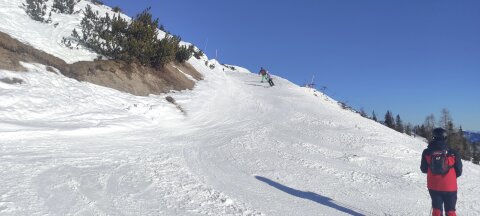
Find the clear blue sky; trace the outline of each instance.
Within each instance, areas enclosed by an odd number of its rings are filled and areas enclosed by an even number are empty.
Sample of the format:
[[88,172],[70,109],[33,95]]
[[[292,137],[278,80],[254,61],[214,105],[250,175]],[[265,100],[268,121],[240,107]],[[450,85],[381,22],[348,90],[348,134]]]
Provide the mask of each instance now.
[[131,17],[151,5],[152,12],[169,31],[205,50],[210,59],[214,57],[217,49],[219,62],[243,66],[256,73],[261,65],[274,74],[281,76],[301,85],[308,82],[314,74],[316,86],[328,86],[327,94],[340,101],[344,101],[356,108],[363,108],[370,114],[374,109],[381,120],[387,110],[400,115],[403,120],[416,124],[422,123],[427,115],[433,114],[438,118],[442,108],[449,109],[457,126],[462,125],[465,130],[480,130],[480,0],[402,0],[397,1],[375,0],[281,0],[243,0],[239,1],[215,0],[104,0],[108,6],[119,6]]

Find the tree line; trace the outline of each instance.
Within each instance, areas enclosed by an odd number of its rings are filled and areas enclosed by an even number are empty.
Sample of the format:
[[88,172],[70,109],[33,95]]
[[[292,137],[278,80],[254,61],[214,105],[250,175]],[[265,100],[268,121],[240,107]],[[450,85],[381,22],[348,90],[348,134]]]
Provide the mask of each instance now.
[[[169,63],[175,61],[182,63],[189,59],[194,55],[198,58],[204,53],[197,51],[193,45],[185,46],[180,46],[181,37],[167,32],[164,38],[159,39],[159,28],[164,30],[164,26],[159,26],[159,18],[154,19],[148,8],[137,15],[129,22],[117,13],[112,17],[107,13],[103,16],[99,15],[98,11],[94,12],[88,4],[84,11],[84,17],[81,22],[81,35],[74,29],[70,38],[79,45],[86,47],[97,53],[112,59],[125,61],[130,63],[135,62],[145,66],[160,68]],[[71,45],[71,41],[63,40],[67,45]]]
[[[94,11],[89,4],[83,11],[84,16],[80,24],[79,30],[74,29],[70,37],[64,37],[62,43],[71,48],[82,46],[110,59],[117,60],[121,60],[130,63],[134,62],[146,66],[160,68],[169,63],[174,61],[182,63],[194,56],[199,59],[203,55],[202,51],[192,45],[186,46],[180,45],[181,37],[168,32],[163,25],[159,25],[159,18],[153,18],[149,8],[136,15],[130,22],[123,18],[119,13],[115,13],[112,17],[108,12],[104,15],[100,15],[98,11]],[[51,23],[51,12],[70,14],[74,13],[74,7],[79,0],[55,0],[48,19],[45,16],[47,10],[46,3],[49,0],[26,0],[25,10],[32,19],[42,22]],[[166,32],[165,37],[159,39],[159,29]],[[119,12],[122,10],[116,7],[112,10]],[[96,3],[99,1],[91,1]]]
[[395,118],[394,115],[391,111],[387,111],[382,122],[378,120],[375,112],[372,113],[372,117],[369,117],[362,108],[359,113],[360,115],[381,123],[390,128],[402,133],[413,136],[420,136],[426,138],[429,143],[433,139],[432,132],[437,127],[443,127],[447,132],[447,143],[449,147],[456,150],[460,153],[463,160],[471,161],[476,164],[480,164],[480,148],[479,150],[480,143],[470,143],[468,139],[465,136],[462,126],[456,126],[448,109],[442,109],[438,122],[433,114],[427,116],[423,124],[413,126],[410,122],[405,124],[398,113]]
[[34,20],[46,23],[51,23],[51,16],[53,12],[64,14],[73,14],[75,5],[81,0],[53,0],[53,5],[51,10],[49,11],[48,16],[46,16],[48,9],[46,3],[50,0],[25,0],[27,1],[23,4],[25,12]]

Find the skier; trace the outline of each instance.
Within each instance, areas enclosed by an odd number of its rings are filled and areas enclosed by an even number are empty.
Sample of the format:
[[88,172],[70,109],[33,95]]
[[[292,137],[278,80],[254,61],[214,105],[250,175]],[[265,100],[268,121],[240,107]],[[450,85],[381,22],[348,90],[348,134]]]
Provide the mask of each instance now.
[[273,87],[274,85],[273,80],[270,73],[267,71],[266,73],[266,77],[268,81],[270,86]]
[[266,78],[267,72],[262,66],[259,72],[259,75],[263,76],[262,77],[261,82],[263,83],[264,78],[266,81],[267,79]]
[[442,209],[444,208],[447,216],[456,216],[455,208],[457,199],[457,178],[461,176],[462,172],[462,163],[461,158],[457,151],[448,148],[446,141],[447,133],[443,128],[437,128],[433,130],[433,141],[430,142],[427,148],[422,152],[421,164],[420,168],[423,173],[427,173],[427,185],[432,201],[432,216],[438,216],[442,215]]
[[270,73],[262,67],[261,68],[259,72],[259,75],[263,76],[261,80],[262,84],[264,79],[267,80],[270,86],[274,86],[273,79],[271,77]]

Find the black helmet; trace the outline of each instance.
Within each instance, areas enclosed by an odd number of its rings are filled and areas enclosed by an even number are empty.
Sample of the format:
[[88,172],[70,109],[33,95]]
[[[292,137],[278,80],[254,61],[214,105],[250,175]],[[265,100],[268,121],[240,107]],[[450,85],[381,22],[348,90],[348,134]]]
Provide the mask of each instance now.
[[447,137],[447,131],[445,129],[441,128],[435,128],[433,131],[432,135],[434,140],[445,140]]

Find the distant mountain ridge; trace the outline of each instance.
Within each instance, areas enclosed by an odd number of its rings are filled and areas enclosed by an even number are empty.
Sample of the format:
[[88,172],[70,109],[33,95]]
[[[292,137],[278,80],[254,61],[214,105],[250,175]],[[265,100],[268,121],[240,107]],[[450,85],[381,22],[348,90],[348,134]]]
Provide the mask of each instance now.
[[471,143],[480,142],[480,132],[466,131],[464,131],[464,135]]

